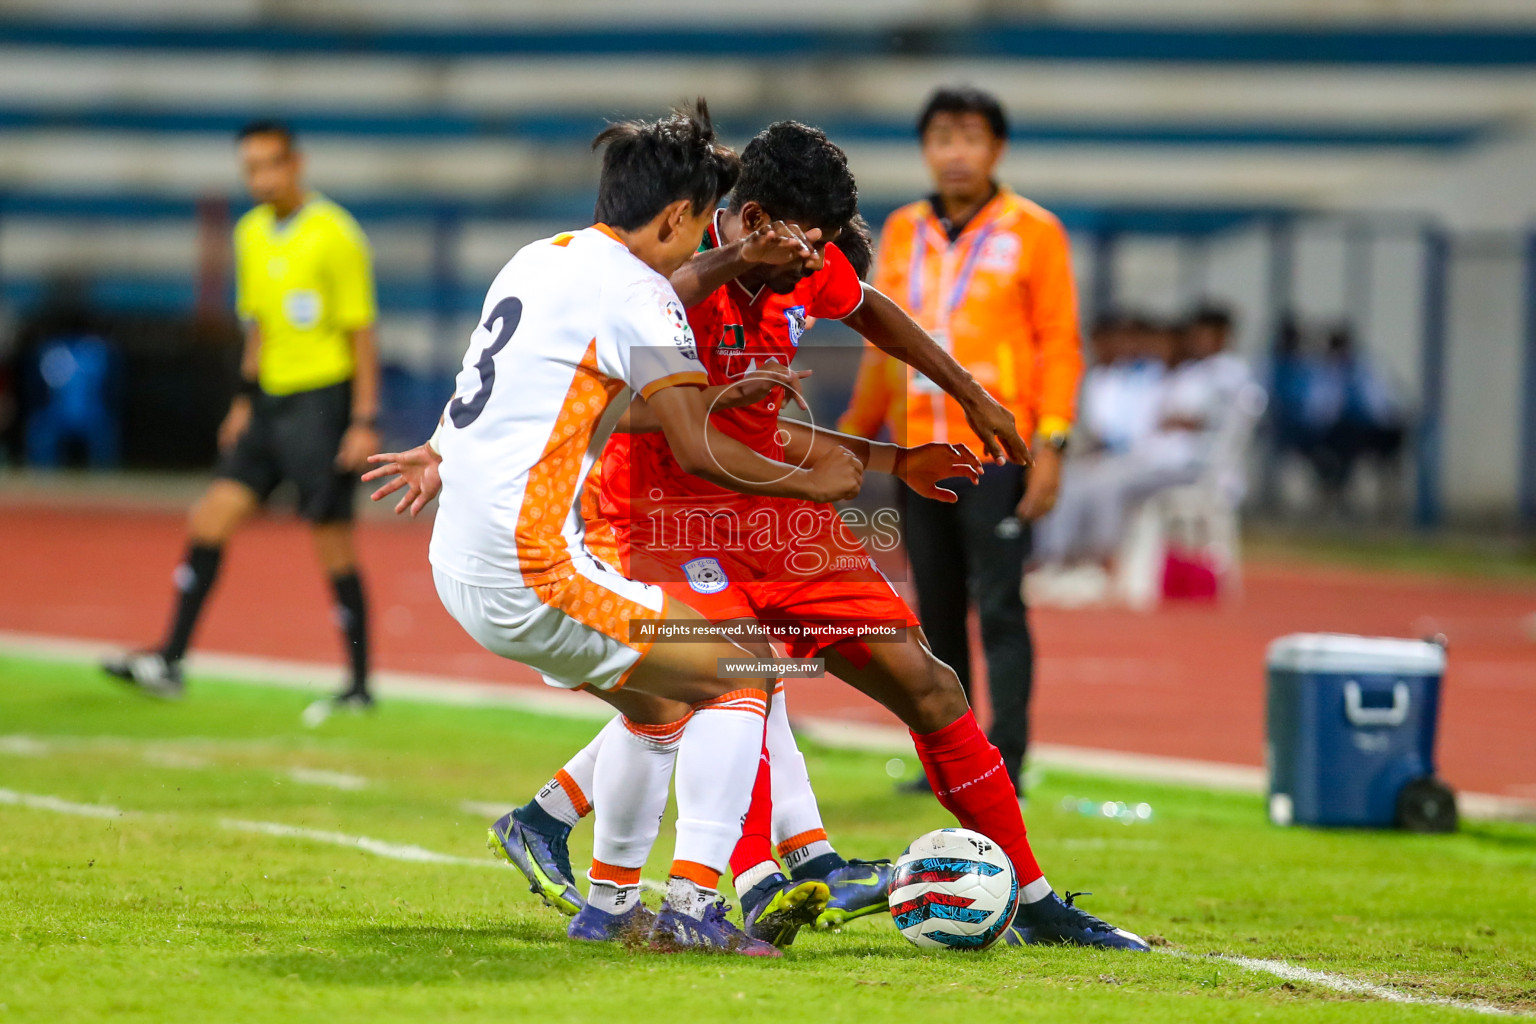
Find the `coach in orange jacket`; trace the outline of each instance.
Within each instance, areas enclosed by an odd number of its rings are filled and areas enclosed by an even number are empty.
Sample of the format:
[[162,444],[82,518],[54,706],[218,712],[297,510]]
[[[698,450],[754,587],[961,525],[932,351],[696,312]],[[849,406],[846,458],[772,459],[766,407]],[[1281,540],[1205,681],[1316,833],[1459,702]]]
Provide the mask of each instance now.
[[[1022,796],[1021,773],[1029,735],[1028,706],[1033,680],[1033,646],[1022,596],[1022,575],[1030,547],[1030,523],[1052,509],[1058,491],[1062,456],[1072,425],[1082,362],[1067,236],[1049,211],[997,184],[992,174],[1006,147],[1007,119],[996,97],[972,88],[940,88],[929,100],[917,122],[923,155],[937,187],[936,194],[895,211],[886,222],[880,240],[874,282],[947,348],[993,396],[1013,411],[1022,435],[1035,434],[1035,466],[989,465],[978,486],[952,485],[960,499],[951,505],[907,494],[906,535],[923,627],[937,656],[955,669],[969,693],[968,609],[973,600],[978,607],[993,710],[992,738]],[[872,437],[887,423],[895,439],[906,446],[932,441],[960,443],[982,451],[957,404],[911,368],[869,346],[864,356],[853,398],[839,428]]]

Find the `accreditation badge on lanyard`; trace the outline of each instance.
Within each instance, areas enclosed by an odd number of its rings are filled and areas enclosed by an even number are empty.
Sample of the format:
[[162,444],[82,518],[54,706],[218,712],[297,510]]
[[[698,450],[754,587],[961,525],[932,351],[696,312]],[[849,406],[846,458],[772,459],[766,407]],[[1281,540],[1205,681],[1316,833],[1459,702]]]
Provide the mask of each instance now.
[[[941,298],[939,310],[940,325],[928,333],[946,353],[954,355],[949,327],[956,309],[964,299],[978,258],[993,231],[993,224],[989,223],[978,231],[969,248],[960,269],[948,290]],[[924,394],[940,394],[943,390],[923,374],[914,370],[912,376],[912,391]],[[919,265],[914,266],[911,282],[912,309],[922,310],[922,280]],[[937,283],[942,287],[943,280]]]

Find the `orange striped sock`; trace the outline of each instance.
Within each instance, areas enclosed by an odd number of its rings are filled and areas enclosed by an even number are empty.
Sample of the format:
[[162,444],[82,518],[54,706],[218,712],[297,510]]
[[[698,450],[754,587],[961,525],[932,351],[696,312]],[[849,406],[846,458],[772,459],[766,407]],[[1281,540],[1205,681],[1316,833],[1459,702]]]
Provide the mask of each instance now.
[[624,868],[594,859],[588,874],[590,884],[588,901],[592,906],[611,914],[622,913],[639,902],[640,868]]
[[719,881],[721,873],[699,863],[683,860],[675,860],[671,868],[666,901],[673,909],[701,919],[705,911],[717,899]]
[[815,858],[824,854],[834,852],[824,829],[817,828],[797,834],[782,841],[777,846],[778,855],[791,872]]

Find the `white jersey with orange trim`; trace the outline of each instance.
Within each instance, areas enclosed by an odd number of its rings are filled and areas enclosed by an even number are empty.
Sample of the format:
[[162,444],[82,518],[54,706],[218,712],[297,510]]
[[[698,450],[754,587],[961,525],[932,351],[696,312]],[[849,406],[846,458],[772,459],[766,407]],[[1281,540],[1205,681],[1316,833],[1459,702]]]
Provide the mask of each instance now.
[[671,384],[707,385],[684,309],[667,279],[640,260],[604,225],[529,243],[506,264],[490,287],[440,433],[442,488],[429,553],[433,568],[458,582],[481,587],[535,587],[576,574],[573,558],[587,559],[577,501],[585,478],[632,392],[646,397]]

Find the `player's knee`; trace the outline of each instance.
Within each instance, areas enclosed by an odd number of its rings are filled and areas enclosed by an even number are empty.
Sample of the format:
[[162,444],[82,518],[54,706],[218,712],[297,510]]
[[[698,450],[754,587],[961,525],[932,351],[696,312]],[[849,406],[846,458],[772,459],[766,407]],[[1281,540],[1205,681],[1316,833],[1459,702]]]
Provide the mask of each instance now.
[[761,699],[765,711],[769,703],[775,680],[771,678],[757,677],[733,677],[727,680],[722,680],[711,695],[692,704],[694,711],[708,707],[722,707],[743,699],[750,700]]
[[317,556],[326,571],[333,575],[353,570],[356,564],[350,524],[326,523],[319,523],[311,527]]
[[737,689],[750,689],[756,694],[761,695],[766,703],[771,696],[776,680],[772,677],[758,677],[745,682]]
[[966,712],[968,704],[964,691],[956,674],[949,666],[925,651],[924,668],[912,695],[914,713],[918,721],[912,726],[920,732],[934,731],[954,721]]
[[232,530],[231,516],[222,508],[215,495],[206,495],[193,506],[188,516],[187,526],[188,532],[195,542],[206,544],[219,544],[225,541]]
[[192,507],[188,517],[188,530],[194,540],[201,543],[214,544],[224,543],[255,508],[256,500],[254,495],[240,485],[221,480],[215,482]]

